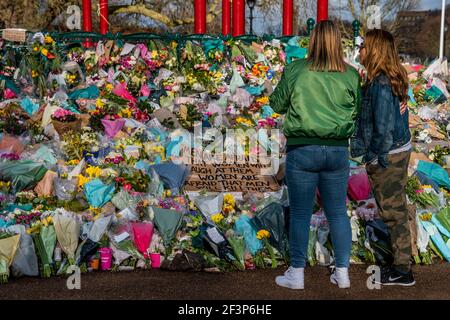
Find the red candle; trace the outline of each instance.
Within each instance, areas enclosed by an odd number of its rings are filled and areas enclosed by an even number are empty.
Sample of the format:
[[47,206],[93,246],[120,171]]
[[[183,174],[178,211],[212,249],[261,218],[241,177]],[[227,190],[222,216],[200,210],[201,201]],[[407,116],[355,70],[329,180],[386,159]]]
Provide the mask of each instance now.
[[[88,32],[92,32],[92,15],[91,17],[92,9],[91,0],[83,0],[82,4],[83,14],[83,31]],[[93,43],[89,40],[88,40],[84,42],[84,46],[87,47],[91,47]]]
[[199,34],[205,34],[206,32],[206,0],[194,0],[194,33]]
[[324,20],[328,20],[328,0],[318,0],[317,4],[317,21],[319,22]]
[[104,34],[108,33],[109,26],[108,15],[108,0],[100,0],[100,33],[104,35]]
[[233,18],[233,26],[232,35],[235,36],[239,36],[245,34],[245,0],[233,0],[232,6],[233,6],[232,10]]
[[283,0],[283,35],[285,36],[289,36],[293,35],[293,0]]
[[227,35],[231,34],[231,1],[229,0],[222,0],[222,33],[223,35]]

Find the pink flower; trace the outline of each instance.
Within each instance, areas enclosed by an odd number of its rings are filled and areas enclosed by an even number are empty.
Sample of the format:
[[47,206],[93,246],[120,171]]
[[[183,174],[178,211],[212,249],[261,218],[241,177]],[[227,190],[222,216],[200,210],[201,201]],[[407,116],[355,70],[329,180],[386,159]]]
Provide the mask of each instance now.
[[123,185],[124,190],[128,191],[132,190],[132,185],[129,183],[127,183]]

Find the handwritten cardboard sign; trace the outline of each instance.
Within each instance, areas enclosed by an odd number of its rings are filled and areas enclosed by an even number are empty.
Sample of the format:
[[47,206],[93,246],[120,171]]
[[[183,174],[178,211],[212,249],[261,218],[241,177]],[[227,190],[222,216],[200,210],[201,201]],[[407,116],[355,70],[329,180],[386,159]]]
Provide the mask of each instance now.
[[191,173],[186,182],[185,187],[185,191],[196,191],[206,189],[209,191],[218,192],[274,192],[279,191],[281,187],[278,182],[275,176],[269,175],[262,175],[261,170],[270,166],[258,163],[260,164],[254,164],[247,162],[241,164],[237,163],[229,164],[224,163],[218,164],[195,164],[191,165]]

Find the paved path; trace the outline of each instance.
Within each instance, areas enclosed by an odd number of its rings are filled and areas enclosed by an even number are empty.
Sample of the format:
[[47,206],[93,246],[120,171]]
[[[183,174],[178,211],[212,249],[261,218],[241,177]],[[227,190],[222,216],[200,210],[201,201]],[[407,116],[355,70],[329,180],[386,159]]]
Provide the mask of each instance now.
[[138,299],[178,300],[195,299],[205,300],[210,299],[226,300],[241,299],[245,300],[258,299],[290,300],[317,299],[441,299],[450,300],[450,263],[442,263],[438,265],[414,267],[417,285],[412,288],[390,287],[384,287],[380,290],[368,290],[366,286],[366,266],[351,266],[351,274],[352,288],[348,290],[339,290],[329,282],[327,268],[317,267],[306,269],[306,291],[293,291],[277,287],[274,283],[274,277],[282,273],[285,269],[271,270],[273,269],[219,274],[205,273],[182,273],[157,270],[113,273],[107,272],[98,272],[81,275],[81,290],[67,290],[66,285],[66,279],[56,277],[48,279],[30,278],[11,279],[8,284],[0,286],[0,300],[7,299]]

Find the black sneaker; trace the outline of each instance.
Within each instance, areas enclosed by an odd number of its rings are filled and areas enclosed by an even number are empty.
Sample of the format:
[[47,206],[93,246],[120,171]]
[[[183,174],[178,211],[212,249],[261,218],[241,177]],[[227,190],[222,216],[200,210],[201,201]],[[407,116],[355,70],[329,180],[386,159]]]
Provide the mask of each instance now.
[[391,286],[395,285],[402,286],[413,286],[415,285],[415,281],[411,270],[406,274],[401,273],[394,268],[387,269],[387,267],[381,275],[381,283],[382,285]]

